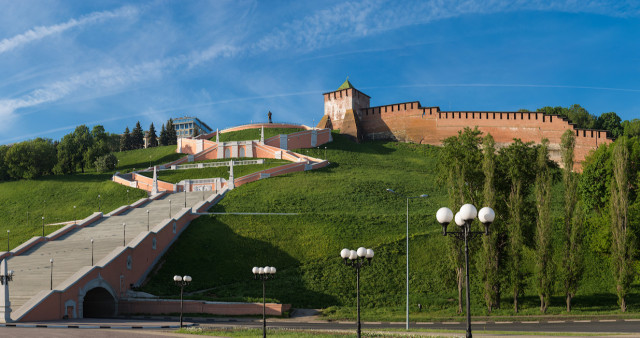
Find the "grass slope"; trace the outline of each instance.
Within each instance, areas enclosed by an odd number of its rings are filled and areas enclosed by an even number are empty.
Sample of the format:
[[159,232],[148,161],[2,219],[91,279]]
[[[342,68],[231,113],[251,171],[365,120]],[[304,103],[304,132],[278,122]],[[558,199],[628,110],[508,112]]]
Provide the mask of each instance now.
[[[388,187],[410,196],[429,194],[430,198],[411,200],[410,207],[410,285],[412,318],[419,319],[438,317],[456,317],[457,299],[454,274],[447,260],[446,243],[434,215],[439,207],[447,204],[445,190],[436,180],[438,147],[390,142],[370,142],[357,145],[335,134],[333,142],[328,144],[327,156],[332,165],[323,169],[291,174],[259,181],[236,188],[216,207],[215,211],[242,212],[299,213],[293,216],[250,216],[228,215],[203,216],[193,222],[169,251],[143,290],[163,296],[175,295],[176,290],[171,281],[174,274],[191,274],[194,280],[189,290],[207,290],[192,297],[198,299],[255,301],[261,298],[261,284],[252,280],[251,267],[268,265],[278,267],[277,279],[268,282],[267,296],[272,300],[292,304],[296,307],[328,308],[324,313],[335,318],[354,317],[355,278],[353,269],[344,266],[338,255],[342,248],[372,247],[376,253],[372,266],[364,268],[361,272],[363,317],[369,320],[400,320],[404,319],[405,285],[405,200],[385,191]],[[584,281],[574,301],[573,314],[618,313],[615,295],[612,291],[607,263],[601,258],[587,256],[588,265]],[[472,303],[474,314],[486,314],[475,256],[480,252],[475,245],[472,249]],[[522,315],[539,315],[539,302],[530,273],[525,291],[520,301]],[[505,286],[502,308],[493,312],[494,317],[513,315],[508,290]],[[559,293],[548,312],[553,315],[565,311],[563,298]],[[640,300],[635,290],[629,298],[629,310],[637,313]],[[561,212],[560,188],[557,184],[554,210]],[[303,150],[311,156],[324,157],[324,149]],[[526,258],[525,265],[532,272],[533,261]],[[525,257],[532,257],[530,248],[525,248]],[[418,314],[417,303],[423,304],[424,310]]]
[[[38,179],[0,182],[0,239],[6,244],[6,230],[10,230],[10,248],[14,248],[34,236],[40,236],[42,232],[42,218],[44,214],[46,224],[51,224],[84,218],[97,211],[99,202],[102,211],[106,213],[117,208],[147,196],[145,191],[131,188],[111,182],[112,173],[96,173],[94,168],[87,168],[84,174],[46,176]],[[119,160],[117,171],[125,171],[135,168],[147,167],[150,159],[154,164],[165,163],[184,155],[175,153],[176,145],[114,153]],[[49,234],[63,225],[45,226],[45,234]],[[98,203],[98,195],[102,197]]]
[[[259,140],[260,138],[261,128],[254,129],[248,129],[237,131],[222,133],[220,134],[219,139],[220,142],[236,141],[253,140]],[[271,137],[281,134],[288,134],[304,130],[305,129],[299,128],[264,128],[264,136],[265,140]],[[215,136],[211,140],[215,141]]]

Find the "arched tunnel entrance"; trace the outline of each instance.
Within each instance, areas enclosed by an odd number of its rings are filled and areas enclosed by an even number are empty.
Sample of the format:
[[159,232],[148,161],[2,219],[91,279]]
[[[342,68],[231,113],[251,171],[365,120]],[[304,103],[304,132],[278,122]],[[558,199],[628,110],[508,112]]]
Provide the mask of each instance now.
[[116,301],[112,295],[104,288],[100,287],[96,287],[88,291],[84,297],[83,306],[83,318],[103,318],[114,317],[116,314]]

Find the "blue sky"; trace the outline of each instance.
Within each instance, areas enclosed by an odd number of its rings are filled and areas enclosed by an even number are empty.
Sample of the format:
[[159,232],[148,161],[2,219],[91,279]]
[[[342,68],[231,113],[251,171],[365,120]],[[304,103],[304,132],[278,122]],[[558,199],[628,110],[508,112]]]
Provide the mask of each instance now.
[[426,1],[133,1],[0,1],[0,145],[37,137],[59,138],[81,124],[103,124],[108,131],[118,133],[140,121],[145,130],[152,121],[158,127],[170,117],[197,116],[216,129],[254,121],[264,121],[270,109],[275,120],[311,124],[318,121],[323,115],[323,92],[335,90],[347,76],[356,87],[371,97],[372,106],[418,100],[424,106],[438,106],[443,110],[486,110],[509,111],[578,103],[595,115],[615,110],[623,119],[640,118],[640,3],[633,1]]

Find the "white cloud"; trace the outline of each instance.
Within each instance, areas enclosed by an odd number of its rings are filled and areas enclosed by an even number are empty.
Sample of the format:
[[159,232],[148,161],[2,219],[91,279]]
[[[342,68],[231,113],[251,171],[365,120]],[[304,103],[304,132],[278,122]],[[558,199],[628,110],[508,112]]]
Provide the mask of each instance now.
[[54,34],[60,33],[72,28],[95,23],[110,19],[133,16],[138,13],[136,8],[129,6],[125,6],[113,11],[108,11],[94,12],[76,19],[71,19],[66,22],[49,26],[39,26],[31,29],[23,33],[0,41],[0,54],[1,54],[14,49],[18,47]]

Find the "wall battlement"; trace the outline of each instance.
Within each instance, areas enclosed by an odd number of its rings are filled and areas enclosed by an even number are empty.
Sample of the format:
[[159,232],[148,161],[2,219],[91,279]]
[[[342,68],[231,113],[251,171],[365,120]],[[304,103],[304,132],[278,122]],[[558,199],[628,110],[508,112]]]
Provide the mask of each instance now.
[[[560,163],[560,142],[562,134],[567,130],[571,130],[576,135],[575,164],[576,170],[581,171],[581,164],[590,151],[597,148],[601,144],[607,144],[613,141],[606,130],[584,129],[578,128],[565,117],[557,115],[548,115],[541,112],[458,111],[441,111],[439,107],[423,107],[419,101],[415,101],[370,107],[369,102],[370,97],[354,88],[348,88],[324,94],[325,114],[328,118],[332,127],[359,140],[376,140],[385,139],[424,144],[441,145],[443,140],[457,134],[466,127],[477,128],[485,134],[492,134],[498,147],[508,146],[516,137],[524,142],[532,142],[539,144],[545,137],[550,143],[551,159]],[[357,128],[347,127],[352,125],[350,111],[355,112]],[[367,99],[355,102],[358,97]],[[343,131],[343,122],[347,123]]]

